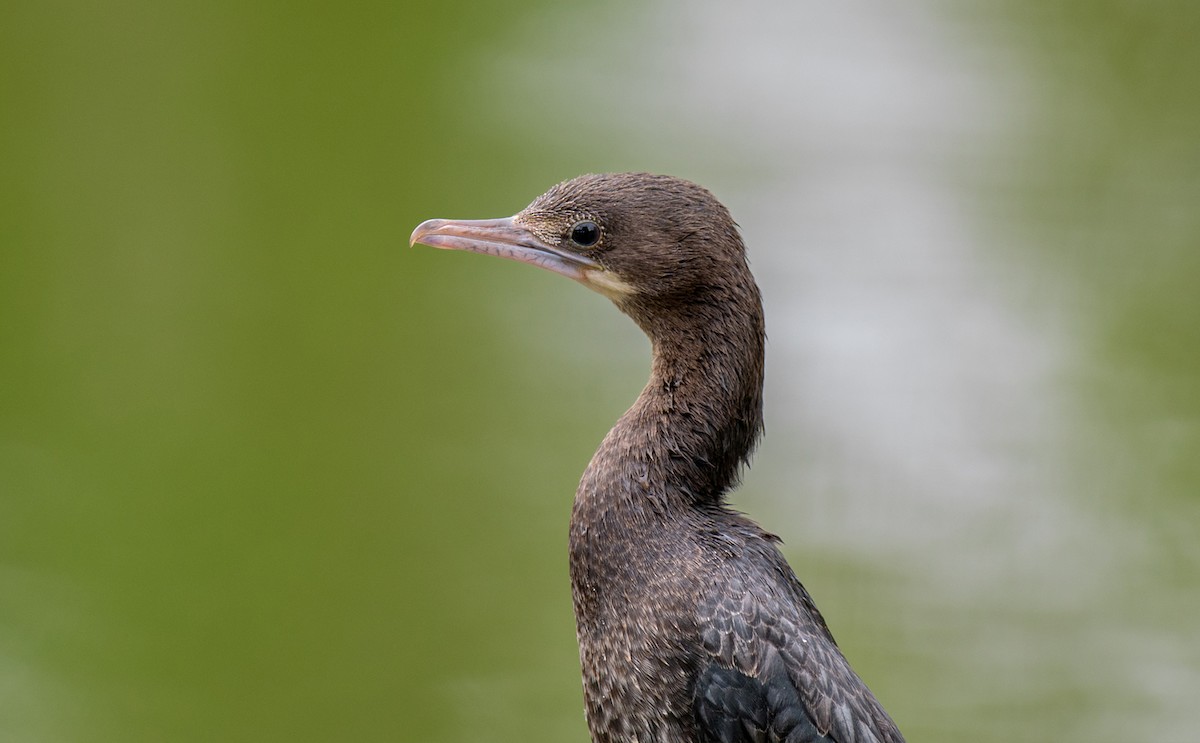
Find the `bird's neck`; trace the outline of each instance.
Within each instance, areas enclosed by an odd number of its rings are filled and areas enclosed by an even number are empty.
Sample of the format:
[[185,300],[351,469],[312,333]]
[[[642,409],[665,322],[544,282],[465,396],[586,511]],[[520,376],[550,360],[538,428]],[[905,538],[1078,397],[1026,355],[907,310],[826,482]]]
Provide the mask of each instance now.
[[679,506],[719,505],[725,492],[735,483],[761,432],[764,337],[762,309],[757,287],[750,279],[729,293],[699,295],[670,307],[626,308],[651,339],[654,353],[650,380],[632,407],[622,416],[603,442],[581,480],[577,505],[598,507],[605,511],[620,505],[663,513]]

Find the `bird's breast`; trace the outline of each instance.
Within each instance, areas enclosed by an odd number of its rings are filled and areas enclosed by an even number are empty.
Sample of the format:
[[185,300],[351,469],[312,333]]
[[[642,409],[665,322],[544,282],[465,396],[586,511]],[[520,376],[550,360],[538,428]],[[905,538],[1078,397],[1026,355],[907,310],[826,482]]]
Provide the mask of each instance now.
[[571,528],[571,573],[587,715],[595,741],[683,741],[692,722],[690,687],[696,671],[696,653],[700,645],[696,619],[699,567],[694,535],[683,524],[636,509],[636,514],[613,504],[577,501]]

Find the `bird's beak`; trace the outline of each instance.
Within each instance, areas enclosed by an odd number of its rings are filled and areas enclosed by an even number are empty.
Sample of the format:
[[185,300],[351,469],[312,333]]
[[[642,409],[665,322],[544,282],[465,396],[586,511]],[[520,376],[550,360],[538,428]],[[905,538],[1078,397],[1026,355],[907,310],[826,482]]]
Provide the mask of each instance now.
[[537,266],[587,284],[589,272],[604,270],[599,263],[592,259],[548,244],[513,218],[478,220],[454,220],[432,219],[422,223],[412,232],[409,245],[422,244],[442,249],[461,250],[506,258]]

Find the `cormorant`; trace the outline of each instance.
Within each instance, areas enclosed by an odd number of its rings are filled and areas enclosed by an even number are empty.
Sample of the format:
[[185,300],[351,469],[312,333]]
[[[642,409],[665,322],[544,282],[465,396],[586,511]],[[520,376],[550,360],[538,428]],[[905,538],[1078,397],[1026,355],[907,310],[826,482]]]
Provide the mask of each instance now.
[[816,606],[777,548],[778,538],[725,505],[725,494],[737,480],[761,432],[765,334],[760,293],[747,264],[743,242],[727,209],[707,189],[674,177],[637,173],[585,175],[556,185],[510,219],[426,221],[414,230],[410,243],[493,255],[528,263],[562,274],[607,296],[645,331],[654,349],[649,383],[605,438],[580,479],[570,523],[570,567],[588,725],[595,743],[904,743],[896,725],[842,655]]

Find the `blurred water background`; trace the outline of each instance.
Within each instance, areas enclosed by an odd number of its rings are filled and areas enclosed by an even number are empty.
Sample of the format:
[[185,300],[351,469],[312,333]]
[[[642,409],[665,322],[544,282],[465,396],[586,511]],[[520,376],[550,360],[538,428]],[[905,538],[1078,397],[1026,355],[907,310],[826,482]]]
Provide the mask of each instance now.
[[850,656],[912,741],[1193,741],[1200,724],[1200,51],[1200,6],[1189,2],[937,3],[840,2],[455,3],[12,3],[0,15],[0,741],[586,741],[565,558],[570,496],[595,444],[644,383],[648,345],[607,302],[558,277],[512,263],[404,246],[423,218],[507,216],[554,182],[585,171],[650,170],[690,177],[712,188],[740,220],[766,299],[769,331],[767,439],[734,502],[785,538],[787,553]]

